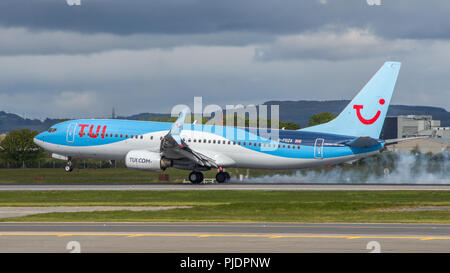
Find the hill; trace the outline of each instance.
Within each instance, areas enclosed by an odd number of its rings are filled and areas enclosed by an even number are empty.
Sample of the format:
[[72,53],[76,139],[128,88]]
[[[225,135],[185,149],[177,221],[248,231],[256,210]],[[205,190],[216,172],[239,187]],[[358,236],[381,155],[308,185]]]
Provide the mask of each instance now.
[[7,113],[3,111],[0,111],[0,133],[6,133],[12,130],[21,129],[26,129],[35,130],[39,132],[46,130],[52,125],[58,122],[60,119],[46,119],[42,121],[38,119],[25,119],[15,114]]
[[[287,122],[293,122],[305,128],[311,115],[323,112],[330,112],[337,114],[341,112],[349,102],[349,100],[313,101],[299,100],[301,101],[268,101],[263,104],[268,105],[279,105],[280,113],[280,120]],[[58,122],[61,119],[46,119],[42,121],[38,119],[25,119],[15,114],[0,111],[0,133],[6,133],[12,130],[26,128],[40,132],[46,130],[52,125]],[[420,115],[432,115],[433,119],[441,120],[441,126],[450,126],[450,112],[438,107],[422,106],[390,105],[388,113],[388,116],[407,115],[411,114]],[[142,113],[134,115],[117,117],[120,119],[139,120],[147,120],[150,118],[158,118],[169,117],[169,114],[157,113]]]

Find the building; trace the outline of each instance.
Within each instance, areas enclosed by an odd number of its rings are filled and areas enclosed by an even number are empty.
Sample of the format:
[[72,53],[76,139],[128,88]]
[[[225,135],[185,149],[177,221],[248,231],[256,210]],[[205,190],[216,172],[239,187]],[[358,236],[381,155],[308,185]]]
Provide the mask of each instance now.
[[381,138],[384,139],[407,138],[408,137],[422,137],[439,138],[450,139],[450,127],[444,127],[440,126],[440,120],[433,120],[431,115],[400,115],[402,116],[391,117],[387,117],[381,134]]
[[446,149],[450,149],[450,127],[442,127],[439,120],[433,120],[431,115],[400,115],[402,116],[388,117],[387,116],[380,138],[385,139],[391,139],[417,137],[424,137],[419,139],[414,139],[403,141],[388,147],[388,150],[397,151],[410,151],[417,148],[422,153],[439,153],[445,151]]
[[387,151],[394,151],[409,152],[413,150],[418,150],[419,152],[424,154],[429,153],[435,154],[444,152],[445,150],[450,149],[450,139],[426,138],[419,138],[417,139],[413,139],[402,141],[392,145],[387,146]]

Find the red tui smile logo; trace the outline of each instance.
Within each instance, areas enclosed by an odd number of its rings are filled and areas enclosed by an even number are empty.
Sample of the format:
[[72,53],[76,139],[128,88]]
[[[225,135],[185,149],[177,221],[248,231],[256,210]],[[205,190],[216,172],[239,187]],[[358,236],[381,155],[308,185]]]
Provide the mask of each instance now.
[[[353,108],[356,109],[356,113],[359,120],[364,124],[369,125],[374,123],[379,117],[382,111],[378,110],[374,117],[370,119],[366,119],[362,117],[360,110],[363,109],[363,105],[353,105]],[[385,100],[384,99],[380,99],[379,101],[380,105],[384,105],[385,104]]]

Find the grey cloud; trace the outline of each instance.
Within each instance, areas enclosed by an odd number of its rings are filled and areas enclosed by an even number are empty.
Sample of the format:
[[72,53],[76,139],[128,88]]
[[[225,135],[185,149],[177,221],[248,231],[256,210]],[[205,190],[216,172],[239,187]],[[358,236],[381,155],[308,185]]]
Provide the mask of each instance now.
[[[194,96],[204,96],[204,102],[222,105],[258,103],[273,99],[289,100],[312,99],[351,99],[377,70],[386,59],[382,57],[334,61],[322,60],[300,60],[289,62],[253,62],[254,46],[240,47],[179,47],[167,52],[157,49],[137,51],[118,50],[86,56],[71,55],[21,56],[0,57],[0,109],[40,117],[101,117],[109,114],[113,105],[119,114],[132,114],[140,112],[169,112],[172,106],[179,104],[192,104]],[[433,105],[450,108],[449,101],[442,99],[450,96],[449,90],[442,88],[450,85],[450,54],[441,52],[449,52],[449,42],[442,42],[427,48],[427,54],[413,54],[401,58],[403,65],[398,84],[392,103]]]
[[335,0],[331,1],[295,0],[276,1],[272,0],[219,0],[185,0],[181,1],[169,0],[129,0],[125,1],[107,0],[82,0],[82,6],[68,6],[64,0],[44,0],[40,1],[18,0],[3,0],[0,4],[0,25],[7,27],[22,27],[39,30],[59,30],[89,33],[110,33],[125,35],[142,33],[161,34],[189,34],[227,32],[256,32],[270,34],[291,34],[314,30],[330,24],[346,27],[373,28],[376,34],[385,37],[420,39],[435,38],[450,39],[450,23],[447,18],[450,11],[450,2],[439,0],[408,0],[382,1],[382,6],[369,6],[365,0]]
[[26,28],[8,28],[0,27],[0,37],[9,37],[0,44],[0,55],[37,55],[60,54],[88,54],[106,51],[123,49],[132,50],[140,50],[154,48],[170,48],[182,46],[208,45],[211,46],[219,45],[226,46],[242,46],[251,43],[264,43],[272,41],[274,37],[259,33],[235,32],[226,32],[206,34],[181,34],[177,35],[173,34],[140,34],[120,35],[108,33],[85,33],[49,30],[43,31],[32,31]]
[[194,96],[204,96],[204,103],[224,104],[240,104],[259,103],[266,100],[335,99],[351,99],[384,61],[392,59],[403,61],[403,66],[392,103],[434,105],[449,108],[450,87],[450,47],[447,15],[449,11],[450,1],[382,0],[383,6],[370,8],[363,0],[313,0],[297,1],[251,0],[241,1],[186,0],[174,1],[166,0],[148,1],[82,0],[81,7],[68,7],[63,0],[5,0],[0,2],[0,109],[30,116],[45,117],[101,117],[109,114],[113,105],[121,115],[143,112],[168,112],[174,104],[191,104]]
[[307,59],[316,60],[334,60],[359,59],[381,57],[397,58],[414,53],[432,43],[431,41],[423,41],[400,39],[387,40],[373,34],[369,30],[354,28],[343,30],[332,28],[316,32],[294,35],[280,36],[273,42],[257,48],[255,52],[255,59],[262,61]]

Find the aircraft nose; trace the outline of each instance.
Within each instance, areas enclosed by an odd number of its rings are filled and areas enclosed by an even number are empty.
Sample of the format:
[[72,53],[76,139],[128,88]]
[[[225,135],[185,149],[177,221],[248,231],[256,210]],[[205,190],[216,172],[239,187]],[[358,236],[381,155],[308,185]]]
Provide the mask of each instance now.
[[33,138],[33,142],[38,145],[41,146],[40,144],[44,141],[44,134],[46,133],[41,133],[37,135]]

